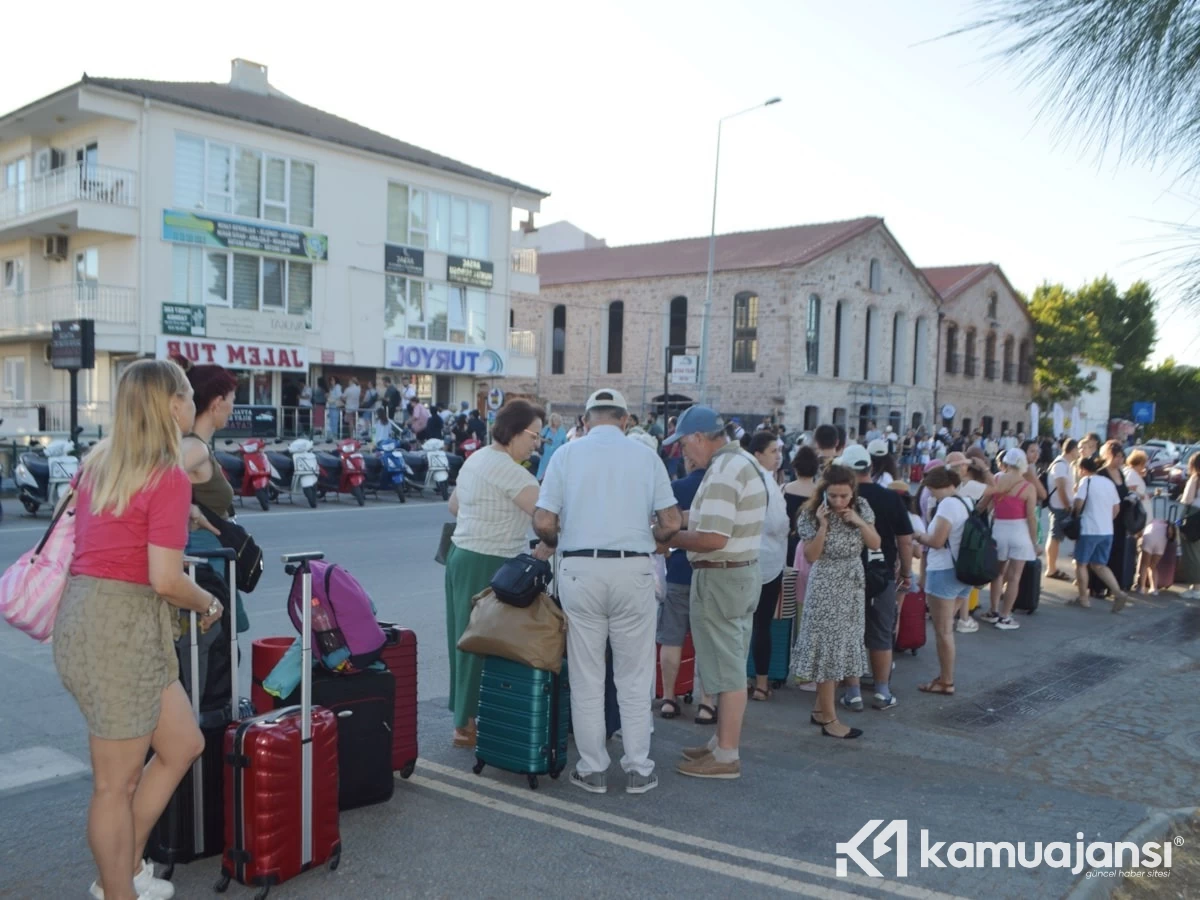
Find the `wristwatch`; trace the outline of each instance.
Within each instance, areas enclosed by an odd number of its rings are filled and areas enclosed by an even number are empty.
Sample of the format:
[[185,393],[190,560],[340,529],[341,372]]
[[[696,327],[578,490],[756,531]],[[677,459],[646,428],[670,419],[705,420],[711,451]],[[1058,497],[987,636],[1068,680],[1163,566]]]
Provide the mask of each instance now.
[[221,608],[220,602],[214,597],[213,597],[212,601],[206,611],[201,618],[211,618],[217,615]]

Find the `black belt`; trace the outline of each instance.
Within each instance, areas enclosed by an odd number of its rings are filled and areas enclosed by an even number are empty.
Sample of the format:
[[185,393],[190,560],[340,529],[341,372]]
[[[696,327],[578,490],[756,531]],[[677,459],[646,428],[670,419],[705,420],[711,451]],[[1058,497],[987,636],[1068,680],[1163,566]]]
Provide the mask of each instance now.
[[647,557],[651,555],[647,552],[597,549],[584,549],[580,550],[565,551],[561,554],[563,558],[584,557],[603,559],[615,559],[639,557]]

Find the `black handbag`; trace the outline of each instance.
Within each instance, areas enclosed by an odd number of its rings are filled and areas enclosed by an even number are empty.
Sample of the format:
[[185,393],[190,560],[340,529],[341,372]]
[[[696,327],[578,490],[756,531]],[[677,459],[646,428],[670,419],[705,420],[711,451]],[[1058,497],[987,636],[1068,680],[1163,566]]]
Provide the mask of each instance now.
[[1135,497],[1128,497],[1124,502],[1121,512],[1123,523],[1128,534],[1139,534],[1147,527],[1148,517],[1141,501]]
[[507,561],[497,570],[490,583],[490,587],[499,600],[513,606],[523,608],[531,605],[538,595],[546,591],[552,577],[552,572],[550,564],[529,554],[523,553]]
[[234,550],[236,557],[236,566],[237,588],[243,593],[249,594],[254,590],[264,570],[263,553],[251,535],[243,527],[232,521],[223,518],[202,504],[196,504],[208,521],[217,531],[218,542],[224,547]]
[[868,600],[880,595],[892,581],[893,577],[892,569],[887,564],[885,556],[881,550],[863,550],[863,563],[865,579],[865,595]]
[[434,561],[442,566],[446,565],[449,553],[452,546],[452,539],[456,526],[456,522],[449,522],[443,524],[438,547],[435,553]]
[[1178,527],[1179,533],[1187,542],[1195,542],[1200,540],[1200,511],[1193,511],[1178,522]]

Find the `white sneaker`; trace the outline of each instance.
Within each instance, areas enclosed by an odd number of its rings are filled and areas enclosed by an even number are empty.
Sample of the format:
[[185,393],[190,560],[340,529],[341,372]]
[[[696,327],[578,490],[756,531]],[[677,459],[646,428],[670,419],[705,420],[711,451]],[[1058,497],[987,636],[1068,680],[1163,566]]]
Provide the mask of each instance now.
[[974,618],[969,617],[965,619],[959,619],[956,623],[955,628],[957,633],[973,633],[979,631],[979,624]]
[[[155,877],[153,865],[150,861],[144,859],[142,869],[133,877],[133,885],[138,894],[139,900],[171,900],[175,895],[175,888],[171,882]],[[104,892],[97,882],[93,882],[89,891],[90,895],[97,900],[104,900]]]

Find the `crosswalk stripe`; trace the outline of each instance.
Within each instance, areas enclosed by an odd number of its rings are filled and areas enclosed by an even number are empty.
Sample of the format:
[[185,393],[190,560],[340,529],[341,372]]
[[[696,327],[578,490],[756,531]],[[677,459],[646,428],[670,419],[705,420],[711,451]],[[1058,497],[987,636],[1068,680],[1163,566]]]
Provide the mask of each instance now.
[[709,850],[748,861],[760,863],[860,887],[881,891],[912,900],[965,900],[960,897],[890,880],[854,875],[838,878],[834,868],[720,842],[642,822],[558,799],[542,793],[517,788],[421,758],[418,762],[419,770],[426,770],[574,815],[694,848]]

